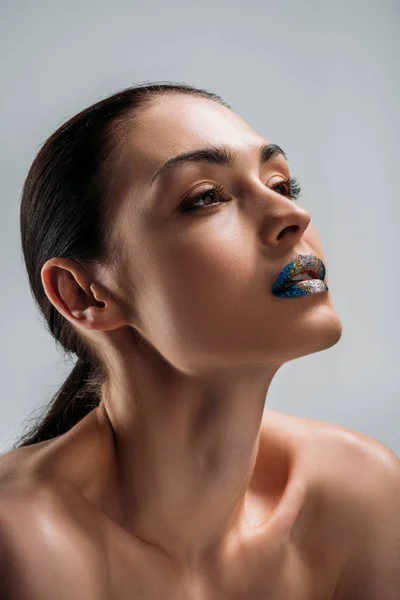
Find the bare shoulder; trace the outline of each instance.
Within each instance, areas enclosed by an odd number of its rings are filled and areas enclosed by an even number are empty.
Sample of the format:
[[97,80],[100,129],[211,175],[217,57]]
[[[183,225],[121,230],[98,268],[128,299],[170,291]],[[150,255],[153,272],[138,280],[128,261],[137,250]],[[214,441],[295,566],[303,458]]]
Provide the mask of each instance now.
[[351,552],[345,565],[340,579],[335,600],[346,600],[350,598],[363,598],[363,600],[398,600],[400,593],[400,461],[396,454],[384,444],[367,436],[352,442],[343,454],[347,459],[344,464],[341,484],[339,464],[335,473],[336,485],[336,492],[331,489],[332,497],[338,499],[340,492],[343,497],[341,509],[345,525],[352,536]]
[[379,440],[352,430],[335,426],[334,428],[317,428],[313,437],[314,453],[318,457],[318,488],[322,511],[320,532],[324,540],[329,541],[332,557],[342,557],[342,565],[338,561],[339,573],[335,600],[348,600],[353,597],[365,600],[398,600],[400,591],[400,460],[392,450]]
[[366,600],[398,600],[400,593],[400,460],[390,448],[380,441],[363,433],[327,422],[307,419],[275,413],[272,420],[288,437],[292,436],[301,460],[302,469],[307,472],[307,480],[312,491],[309,496],[311,500],[304,509],[307,519],[298,519],[295,530],[298,537],[302,534],[303,546],[312,565],[318,565],[330,578],[334,572],[337,586],[335,600],[347,600],[355,598]]
[[80,521],[84,516],[67,487],[60,485],[50,486],[46,483],[27,479],[14,477],[12,483],[0,486],[0,530],[2,562],[0,572],[0,581],[4,600],[44,600],[57,598],[61,600],[73,598],[101,599],[105,597],[106,584],[104,580],[105,566],[105,556],[86,525]]
[[[305,445],[310,449],[315,448],[315,457],[322,470],[321,476],[336,473],[341,476],[343,467],[353,468],[355,460],[374,461],[390,467],[399,463],[399,458],[388,446],[376,439],[361,432],[326,421],[300,417],[271,410],[264,410],[264,427],[267,428],[269,422],[272,428],[279,428],[288,439],[291,435],[293,439],[293,448],[297,447],[298,451]],[[340,458],[346,458],[345,464],[338,464]],[[338,469],[334,471],[337,464]]]
[[369,501],[362,493],[369,485],[372,489],[376,489],[377,484],[388,481],[400,471],[400,460],[392,450],[382,442],[372,437],[348,428],[318,421],[314,421],[310,430],[313,434],[310,438],[310,444],[313,449],[316,460],[318,478],[321,490],[325,493],[326,497],[335,501],[345,493],[346,501],[345,507],[352,513],[352,507],[356,507],[359,502],[364,503]]
[[396,454],[386,445],[373,437],[351,429],[326,422],[302,419],[298,422],[307,440],[306,446],[308,459],[313,462],[316,487],[329,510],[328,515],[331,523],[335,523],[336,518],[341,519],[343,523],[350,526],[355,524],[361,508],[372,508],[380,490],[381,500],[383,496],[390,496],[391,486],[400,478],[400,461]]

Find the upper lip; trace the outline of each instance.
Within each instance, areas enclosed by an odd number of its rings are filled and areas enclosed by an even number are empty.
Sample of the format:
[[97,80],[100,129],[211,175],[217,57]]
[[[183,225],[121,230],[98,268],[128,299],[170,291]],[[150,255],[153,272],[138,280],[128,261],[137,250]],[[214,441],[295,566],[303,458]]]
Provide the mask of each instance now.
[[273,285],[272,290],[273,293],[279,292],[285,283],[291,279],[294,276],[300,273],[310,272],[315,277],[313,278],[324,280],[326,270],[323,262],[316,254],[305,254],[307,255],[300,254],[297,259],[287,264],[281,271]]

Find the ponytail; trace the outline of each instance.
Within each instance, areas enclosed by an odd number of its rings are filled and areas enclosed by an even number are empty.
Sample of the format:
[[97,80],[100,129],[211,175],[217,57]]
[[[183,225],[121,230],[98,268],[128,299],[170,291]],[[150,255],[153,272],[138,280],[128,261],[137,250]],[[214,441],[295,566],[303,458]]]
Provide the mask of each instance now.
[[78,358],[71,372],[58,391],[51,399],[45,410],[45,415],[39,417],[40,424],[34,424],[27,433],[22,436],[15,447],[22,447],[41,442],[64,434],[96,407],[99,405],[102,379],[94,359],[88,359]]

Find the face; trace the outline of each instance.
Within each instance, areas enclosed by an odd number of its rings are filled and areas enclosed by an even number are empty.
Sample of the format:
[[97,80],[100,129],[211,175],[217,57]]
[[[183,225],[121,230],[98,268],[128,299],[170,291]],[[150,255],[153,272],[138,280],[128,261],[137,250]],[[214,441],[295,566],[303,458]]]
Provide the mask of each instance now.
[[[342,330],[340,320],[332,305],[329,283],[329,271],[320,240],[308,212],[290,196],[290,186],[284,183],[291,175],[287,160],[279,152],[260,165],[260,147],[272,142],[257,133],[242,118],[226,107],[207,99],[175,95],[158,100],[144,111],[127,141],[119,171],[118,185],[112,197],[112,224],[119,248],[116,288],[127,306],[127,318],[170,363],[183,372],[196,373],[211,367],[283,362],[330,347],[339,340]],[[300,253],[318,255],[326,267],[325,281],[329,290],[301,297],[279,298],[273,295],[272,286],[282,269]],[[167,160],[181,153],[211,146],[226,146],[237,155],[235,165],[184,162],[164,171],[152,182],[153,175]],[[208,191],[215,185],[222,186],[223,190]]]

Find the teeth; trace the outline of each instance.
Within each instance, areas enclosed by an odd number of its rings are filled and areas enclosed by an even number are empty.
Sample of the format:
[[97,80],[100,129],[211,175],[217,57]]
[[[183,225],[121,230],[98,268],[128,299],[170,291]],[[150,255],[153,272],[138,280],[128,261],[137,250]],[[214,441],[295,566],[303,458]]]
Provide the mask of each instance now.
[[296,281],[309,280],[315,278],[307,273],[299,273],[291,278],[289,281]]

